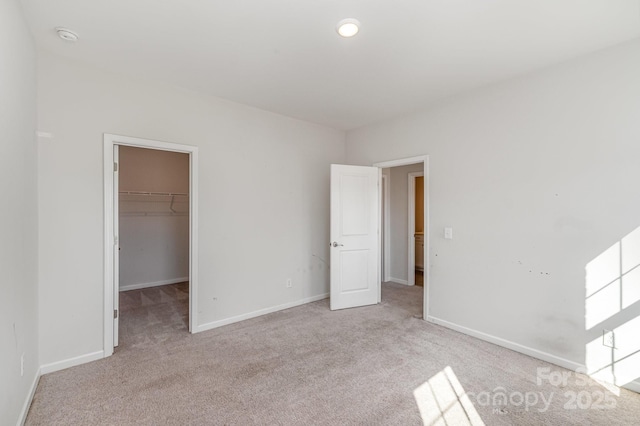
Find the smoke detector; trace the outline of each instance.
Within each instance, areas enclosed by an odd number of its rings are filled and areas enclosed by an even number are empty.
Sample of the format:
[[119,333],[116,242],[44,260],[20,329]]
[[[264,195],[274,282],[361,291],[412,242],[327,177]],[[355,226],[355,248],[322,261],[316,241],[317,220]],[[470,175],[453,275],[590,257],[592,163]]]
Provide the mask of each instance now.
[[61,27],[57,27],[56,31],[59,37],[63,40],[71,42],[76,42],[79,38],[78,34],[66,28]]

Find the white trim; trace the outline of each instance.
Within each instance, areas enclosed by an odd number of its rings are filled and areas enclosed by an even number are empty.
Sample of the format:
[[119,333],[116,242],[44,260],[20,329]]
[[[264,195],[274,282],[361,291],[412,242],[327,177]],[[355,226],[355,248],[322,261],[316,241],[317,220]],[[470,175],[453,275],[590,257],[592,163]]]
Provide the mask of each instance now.
[[423,186],[424,184],[423,192],[424,190],[423,210],[424,242],[423,277],[424,281],[423,302],[424,309],[423,318],[429,318],[431,298],[430,297],[431,282],[430,273],[430,250],[431,244],[430,213],[430,156],[425,156],[423,167],[424,179]]
[[407,264],[408,278],[408,282],[411,286],[415,285],[415,219],[416,221],[415,212],[415,200],[416,192],[415,187],[416,177],[424,176],[424,172],[409,172],[407,176],[408,182],[408,192],[407,190],[408,198],[408,226],[407,230],[408,250],[408,260]]
[[113,164],[114,160],[113,141],[107,141],[107,135],[104,135],[103,155],[104,191],[104,234],[103,238],[104,246],[104,294],[103,346],[104,356],[110,356],[113,352],[114,341],[113,318],[114,294],[113,296],[114,281],[114,273],[113,269],[114,261],[113,245],[114,231],[114,211]]
[[[120,162],[119,149],[119,145],[112,145],[114,167],[114,170],[111,174],[113,181],[112,185],[113,189],[113,197],[109,198],[113,201],[112,211],[114,212],[112,221],[113,225],[114,244],[112,245],[113,257],[113,267],[108,269],[113,270],[112,281],[112,300],[114,312],[120,312],[120,296],[119,292],[120,280],[120,237],[119,233],[120,227],[120,204],[118,192],[120,188],[119,169]],[[114,315],[114,319],[112,319],[113,329],[113,346],[117,347],[119,343],[119,336],[120,324],[119,315]]]
[[424,267],[423,316],[424,319],[429,318],[430,306],[431,301],[430,294],[431,283],[430,274],[430,238],[431,234],[430,225],[429,199],[430,185],[430,179],[429,174],[430,170],[429,159],[429,155],[422,155],[403,159],[374,163],[373,166],[381,168],[387,168],[407,165],[419,163],[423,162],[424,184],[424,241],[425,245],[424,254],[424,259],[423,263]]
[[198,221],[199,185],[198,181],[199,171],[198,148],[194,146],[190,153],[190,214],[190,252],[189,275],[189,331],[193,333],[197,332],[198,304],[199,264]]
[[113,250],[114,222],[114,207],[113,196],[114,192],[113,165],[114,156],[113,149],[114,145],[122,145],[185,153],[189,154],[190,162],[190,184],[189,211],[190,221],[189,300],[189,332],[195,333],[197,328],[198,272],[198,147],[104,133],[104,164],[103,168],[104,176],[104,330],[103,349],[104,357],[112,356],[114,347],[113,322],[114,292],[114,278],[113,274],[114,258]]
[[24,425],[25,422],[38,385],[41,375],[41,370],[42,369],[38,368],[35,373],[32,383],[24,403],[20,414],[18,420],[17,425],[20,426]]
[[200,332],[220,327],[253,318],[302,305],[322,300],[329,298],[330,294],[328,292],[320,295],[307,298],[296,301],[283,304],[236,316],[199,325],[196,332]]
[[[428,317],[427,320],[432,323],[473,337],[517,352],[570,370],[583,372],[586,371],[586,367],[579,363],[545,352],[485,333],[477,330],[466,327],[444,320],[434,317]],[[640,382],[634,381],[619,387],[640,393]]]
[[640,382],[638,381],[634,381],[622,386],[622,387],[628,390],[638,393],[640,393]]
[[381,183],[383,180],[382,169],[378,168],[377,170],[378,194],[378,203],[377,207],[378,217],[377,229],[378,233],[378,240],[377,244],[378,246],[377,277],[376,283],[377,287],[377,302],[379,305],[382,301],[382,297],[383,265],[380,260],[384,249],[382,242],[383,242],[383,233],[379,231],[383,228],[382,222],[383,218],[382,210],[383,206],[382,194],[383,186]]
[[40,373],[43,375],[58,371],[79,365],[98,360],[104,358],[104,351],[101,350],[87,354],[64,360],[48,364],[42,365],[40,368]]
[[389,168],[408,165],[420,163],[427,161],[428,155],[423,155],[419,156],[407,158],[381,162],[375,163],[373,165],[374,167],[385,168]]
[[428,321],[447,328],[473,337],[532,357],[538,359],[575,371],[579,369],[584,371],[586,366],[561,357],[529,347],[498,337],[473,329],[466,327],[444,320],[434,317],[427,317]]
[[398,279],[399,278],[390,277],[388,281],[391,282],[404,285],[410,285],[408,280]]
[[391,177],[389,176],[382,175],[382,181],[384,197],[383,206],[384,210],[383,215],[384,219],[383,234],[384,272],[383,281],[387,282],[391,280],[390,271],[390,256],[391,258],[390,249],[390,201],[389,186]]
[[189,277],[184,277],[180,278],[176,278],[167,280],[165,280],[155,282],[143,283],[131,284],[123,286],[120,286],[119,291],[122,292],[139,289],[155,287],[185,282],[189,281]]

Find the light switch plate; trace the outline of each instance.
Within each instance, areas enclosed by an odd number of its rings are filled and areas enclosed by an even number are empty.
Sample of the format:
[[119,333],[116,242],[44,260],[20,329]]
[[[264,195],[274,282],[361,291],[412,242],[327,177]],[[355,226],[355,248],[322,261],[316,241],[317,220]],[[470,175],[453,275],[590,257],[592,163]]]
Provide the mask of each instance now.
[[447,227],[445,228],[444,229],[444,238],[447,239],[453,239],[453,230],[451,227]]

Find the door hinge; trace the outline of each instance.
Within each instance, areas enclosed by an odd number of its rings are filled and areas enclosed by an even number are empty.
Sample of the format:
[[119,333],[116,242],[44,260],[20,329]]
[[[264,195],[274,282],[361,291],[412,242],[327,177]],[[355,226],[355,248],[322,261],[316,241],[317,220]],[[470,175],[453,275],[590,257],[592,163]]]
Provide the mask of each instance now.
[[118,317],[118,310],[114,310],[114,319],[117,319]]
[[114,162],[114,170],[112,171],[117,172],[118,170],[118,163],[116,162]]
[[118,236],[114,236],[114,245],[118,245]]

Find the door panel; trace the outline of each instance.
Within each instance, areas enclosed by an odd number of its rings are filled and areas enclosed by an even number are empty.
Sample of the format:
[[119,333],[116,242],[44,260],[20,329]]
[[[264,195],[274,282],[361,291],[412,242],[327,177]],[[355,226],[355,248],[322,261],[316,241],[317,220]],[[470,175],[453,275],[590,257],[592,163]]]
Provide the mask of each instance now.
[[368,263],[369,251],[367,250],[353,250],[351,251],[343,250],[340,254],[341,284],[341,291],[344,293],[355,291],[366,290],[369,285],[367,263]]
[[378,303],[380,282],[378,277],[379,249],[379,191],[378,187],[379,169],[374,167],[339,165],[331,165],[331,268],[330,279],[331,283],[330,304],[333,310],[374,304]]

